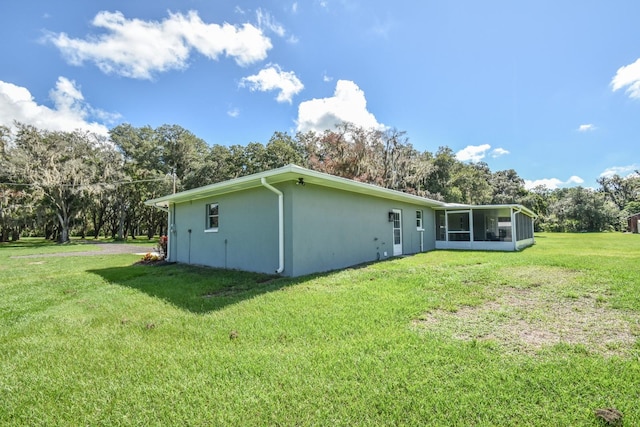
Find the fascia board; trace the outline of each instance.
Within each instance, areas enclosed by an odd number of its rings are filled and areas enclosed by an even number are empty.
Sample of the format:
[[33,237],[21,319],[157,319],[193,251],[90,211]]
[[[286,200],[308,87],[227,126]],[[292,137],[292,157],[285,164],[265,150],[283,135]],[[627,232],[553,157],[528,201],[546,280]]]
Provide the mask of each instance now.
[[323,186],[336,189],[379,197],[397,201],[413,203],[429,207],[437,207],[444,206],[443,202],[409,194],[347,179],[311,170],[294,165],[288,165],[277,169],[234,179],[177,193],[146,201],[145,204],[151,206],[161,206],[166,207],[170,203],[181,203],[244,190],[261,186],[261,179],[265,178],[271,185],[287,181],[298,181],[298,178],[303,178],[305,183]]
[[522,212],[531,217],[535,219],[539,216],[528,208],[522,205],[516,204],[509,204],[487,205],[472,205],[464,204],[446,203],[444,207],[436,208],[437,210],[462,209],[475,209],[480,210],[491,209],[510,208]]

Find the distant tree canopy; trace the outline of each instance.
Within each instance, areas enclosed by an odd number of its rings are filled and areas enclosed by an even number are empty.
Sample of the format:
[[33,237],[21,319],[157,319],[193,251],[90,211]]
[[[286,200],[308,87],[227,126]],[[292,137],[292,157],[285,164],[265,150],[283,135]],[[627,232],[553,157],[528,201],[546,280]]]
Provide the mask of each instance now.
[[15,192],[21,190],[16,196],[21,197],[31,195],[31,208],[50,211],[54,217],[58,232],[56,236],[60,242],[68,242],[72,220],[82,212],[86,201],[99,191],[94,184],[111,179],[116,167],[112,163],[113,159],[108,156],[109,149],[94,135],[83,132],[56,132],[42,131],[30,126],[19,124],[13,143],[5,146],[2,162],[5,178],[13,182],[13,189],[6,190]]
[[595,190],[580,187],[552,190],[542,187],[528,190],[514,169],[492,172],[486,163],[461,163],[449,147],[439,147],[435,153],[415,150],[404,131],[365,129],[346,122],[320,134],[312,132],[290,135],[285,132],[275,132],[267,143],[251,142],[245,145],[210,145],[187,130],[177,125],[164,125],[154,129],[148,126],[137,128],[127,123],[111,128],[108,142],[86,132],[52,132],[17,123],[13,133],[6,127],[0,127],[0,241],[17,238],[22,234],[40,235],[66,243],[71,234],[97,237],[103,234],[115,238],[144,235],[149,237],[166,231],[166,214],[144,205],[145,200],[180,191],[280,167],[292,163],[314,170],[392,189],[444,201],[471,204],[523,204],[538,213],[537,229],[551,231],[596,231],[625,229],[627,216],[640,212],[640,175],[603,177],[598,180],[599,188]]
[[417,151],[409,142],[404,132],[393,129],[383,131],[360,128],[348,123],[343,123],[334,130],[319,134],[311,132],[293,136],[277,131],[266,145],[254,142],[244,146],[234,145],[227,147],[217,145],[211,146],[201,162],[183,182],[185,189],[192,188],[283,166],[291,163],[325,173],[440,200],[464,203],[517,203],[527,194],[523,181],[514,170],[492,173],[486,163],[469,164],[458,161],[450,148],[441,146],[435,154]]

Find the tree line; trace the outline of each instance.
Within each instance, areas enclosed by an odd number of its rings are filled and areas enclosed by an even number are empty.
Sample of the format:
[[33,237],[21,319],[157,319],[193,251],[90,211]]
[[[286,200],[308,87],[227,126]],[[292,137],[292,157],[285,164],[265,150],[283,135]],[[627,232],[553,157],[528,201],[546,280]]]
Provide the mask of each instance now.
[[453,203],[478,204],[522,204],[539,214],[536,229],[562,232],[624,230],[627,216],[640,211],[640,175],[600,177],[597,189],[578,187],[550,190],[544,187],[527,190],[523,179],[512,169],[492,172],[485,162],[467,163],[457,160],[454,152],[448,147],[439,147],[434,153],[415,149],[404,132],[396,129],[376,130],[343,123],[320,134],[314,132],[291,134],[276,131],[267,143],[252,142],[245,145],[210,145],[179,125],[135,127],[127,123],[111,128],[108,139],[83,131],[64,132],[42,130],[30,125],[16,123],[14,129],[0,126],[0,241],[16,240],[22,235],[41,236],[66,243],[73,234],[86,238],[103,236],[119,239],[144,235],[149,238],[166,232],[166,214],[143,204],[145,200],[291,164],[396,190]]

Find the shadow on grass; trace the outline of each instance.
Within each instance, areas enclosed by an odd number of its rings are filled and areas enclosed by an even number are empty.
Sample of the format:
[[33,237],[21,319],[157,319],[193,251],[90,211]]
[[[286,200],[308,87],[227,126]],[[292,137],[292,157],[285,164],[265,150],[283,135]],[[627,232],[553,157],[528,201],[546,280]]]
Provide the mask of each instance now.
[[109,283],[141,291],[152,297],[158,298],[175,306],[193,313],[205,313],[222,309],[227,306],[271,292],[277,291],[309,281],[319,277],[323,277],[343,271],[364,269],[371,265],[392,262],[401,258],[393,257],[385,260],[368,262],[340,269],[291,278],[265,274],[173,263],[151,264],[136,264],[127,266],[88,270],[88,272],[98,275]]
[[230,305],[270,292],[274,292],[299,283],[310,278],[294,279],[263,274],[192,266],[180,264],[143,265],[135,264],[128,266],[89,270],[89,272],[98,275],[110,283],[143,292],[152,297],[160,299],[186,311],[200,314],[218,310]]
[[21,240],[5,242],[0,242],[0,248],[32,248],[54,246],[60,246],[60,244],[54,241],[42,239],[35,239],[29,240],[19,239]]

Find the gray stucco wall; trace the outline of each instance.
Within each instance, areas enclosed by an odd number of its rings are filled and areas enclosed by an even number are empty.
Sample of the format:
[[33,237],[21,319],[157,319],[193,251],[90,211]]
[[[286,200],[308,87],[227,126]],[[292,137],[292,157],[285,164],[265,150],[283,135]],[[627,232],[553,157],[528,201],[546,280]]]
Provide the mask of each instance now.
[[416,209],[423,212],[423,251],[435,249],[434,212],[430,208],[373,197],[308,184],[304,186],[287,186],[288,207],[291,211],[289,218],[285,222],[290,233],[288,236],[287,259],[291,261],[285,270],[286,274],[296,276],[312,273],[331,270],[390,257],[393,253],[393,225],[388,219],[388,212],[395,208],[402,211],[402,231],[403,255],[420,252],[421,235],[416,226]]
[[[423,251],[435,250],[435,222],[433,210],[422,206],[388,200],[310,184],[299,186],[293,182],[273,185],[284,193],[284,226],[285,258],[283,275],[296,276],[338,269],[362,263],[391,257],[393,253],[393,225],[388,219],[388,212],[394,209],[402,210],[402,254],[415,254],[421,250],[421,235],[416,226],[416,210],[423,211]],[[273,274],[278,266],[278,196],[264,187],[248,190],[170,206],[171,217],[175,217],[175,226],[170,234],[170,260],[185,263]],[[219,203],[219,226],[217,232],[205,232],[206,208],[207,203]]]
[[[258,188],[175,205],[175,230],[169,235],[173,240],[171,248],[171,261],[215,267],[267,273],[274,273],[278,265],[278,212],[277,195],[264,188]],[[219,203],[219,226],[217,232],[205,232],[206,213],[205,206],[209,203]],[[173,212],[174,206],[169,209]]]

